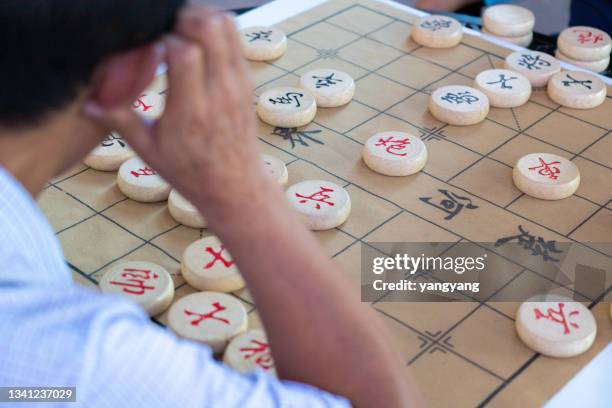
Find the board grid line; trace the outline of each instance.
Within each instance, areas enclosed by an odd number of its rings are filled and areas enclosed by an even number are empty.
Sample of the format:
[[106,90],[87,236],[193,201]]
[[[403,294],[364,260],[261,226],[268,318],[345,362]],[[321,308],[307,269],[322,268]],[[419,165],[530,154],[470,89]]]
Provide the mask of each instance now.
[[[488,156],[493,153],[520,135],[524,135],[533,138],[542,142],[540,139],[527,134],[527,130],[531,128],[549,116],[554,112],[558,112],[560,106],[557,107],[543,116],[526,128],[522,130],[513,110],[512,113],[518,126],[519,130],[515,135],[484,155],[481,153],[453,141],[444,138],[440,139],[451,143],[473,152],[481,157],[477,160],[454,176],[453,176],[446,182],[449,182],[463,172],[476,165],[486,157],[490,160],[493,160],[507,167],[512,167],[501,161]],[[389,113],[388,110],[400,104],[414,96],[417,92],[423,92],[428,87],[435,83],[443,80],[454,73],[457,73],[466,66],[474,62],[475,61],[468,61],[467,63],[452,70],[446,75],[437,80],[432,82],[389,107],[385,110],[381,111],[360,101],[356,101],[369,108],[379,112],[379,114],[358,124],[341,135],[348,137],[352,140],[355,140],[346,134],[358,127],[378,116],[384,114],[395,118],[418,128],[422,130],[422,128],[402,118]],[[389,79],[401,86],[404,86],[414,90],[415,89],[385,76],[375,71],[366,68],[354,63],[351,61],[339,57],[337,58],[343,61],[354,65],[370,73],[368,75],[378,75],[384,78]],[[364,34],[360,35],[360,37],[338,48],[338,50],[346,47],[362,38],[369,38],[368,36],[387,27],[394,23],[392,22],[385,24],[381,27]],[[594,202],[587,198],[577,194],[575,196],[583,199],[601,208],[599,203]],[[508,211],[508,207],[522,197],[525,194],[521,194],[514,200],[502,208]],[[385,64],[377,69],[378,70],[402,58],[403,54]],[[581,157],[581,158],[607,167],[605,164],[599,163],[577,154],[570,160],[572,160],[576,157]],[[333,132],[334,130],[315,121],[314,123]],[[564,149],[551,143],[544,142],[554,147],[572,153]],[[292,40],[309,47],[317,49],[307,44],[294,39]],[[418,47],[406,53],[406,55],[410,55],[415,51],[422,47]],[[297,68],[292,71],[285,70],[290,74],[294,74],[300,68]],[[486,53],[477,58],[478,59],[486,55],[490,62],[490,54]],[[570,234],[564,234],[559,231],[553,231],[559,234],[567,237]],[[448,124],[444,124],[437,132],[439,132]],[[305,65],[308,65],[316,61],[321,58],[318,58],[313,61]],[[340,25],[336,28],[344,29]],[[345,30],[357,34],[359,34],[349,30]],[[277,79],[274,79],[269,82],[272,82]],[[590,218],[587,214],[587,220]],[[493,120],[494,123],[499,123]],[[476,195],[476,197],[483,198]],[[446,66],[445,69],[449,69]],[[534,222],[534,220],[529,220]]]
[[[607,257],[612,258],[612,255],[607,254],[582,242],[580,242],[570,237],[565,236],[562,232],[554,230],[552,228],[542,224],[538,221],[527,218],[523,215],[514,211],[470,191],[465,188],[452,183],[432,174],[422,169],[421,173],[425,174],[439,181],[469,194],[470,195],[508,212],[516,216],[559,235],[563,236],[578,244],[582,245]],[[356,143],[363,145],[364,144],[346,135],[326,126],[320,124],[315,121],[314,123],[330,131],[346,138]],[[591,203],[599,207],[601,205],[586,198],[576,194],[573,195]],[[490,159],[498,162],[508,167],[512,168],[504,163],[494,159]],[[524,193],[515,199],[517,200],[522,197]],[[286,153],[290,153],[286,150],[282,149]],[[392,203],[396,205],[398,203]],[[365,191],[372,193],[366,190]]]
[[525,129],[518,132],[513,136],[508,139],[499,145],[494,149],[486,154],[476,161],[447,180],[451,181],[458,176],[481,161],[485,158],[489,158],[489,155],[497,151],[521,135],[526,131],[532,127],[536,125],[551,115],[556,110],[552,110],[544,115]]
[[[359,189],[378,198],[388,202],[400,208],[406,212],[433,225],[443,229],[455,235],[468,242],[470,242],[486,250],[491,252],[516,265],[526,269],[535,274],[553,283],[587,299],[592,300],[589,296],[581,293],[567,286],[571,283],[565,284],[554,281],[554,280],[536,271],[509,258],[505,255],[483,246],[479,243],[468,238],[460,234],[415,213],[400,205],[392,201],[374,193],[365,188],[342,177],[332,173],[324,168],[309,160],[298,156],[293,153],[282,148],[278,147],[271,143],[260,137],[259,139],[263,142],[282,151],[287,154],[291,155],[319,169],[332,176],[350,184]],[[578,241],[568,238],[577,244],[585,246],[593,251],[600,252]],[[602,255],[612,258],[612,256],[602,253]],[[439,181],[444,182],[440,178]],[[474,194],[467,192],[474,196]],[[462,189],[462,191],[468,191]]]
[[[175,261],[179,263],[181,262],[165,250],[154,243],[140,236],[111,218],[102,212],[98,211],[86,203],[70,193],[63,190],[54,184],[50,184],[55,188],[70,196],[81,204],[93,211],[97,213],[92,217],[87,218],[92,220],[95,216],[99,216],[117,226],[124,231],[143,242],[139,245],[142,247],[148,244],[156,248]],[[172,228],[159,234],[150,240],[152,240],[180,226],[177,222]],[[87,220],[83,220],[72,226],[74,227],[81,224]],[[128,253],[114,260],[116,261],[130,254]],[[91,276],[99,270],[90,273]],[[113,204],[113,206],[119,203],[119,202]]]
[[[468,61],[468,62],[454,69],[446,68],[450,70],[450,72],[442,77],[426,85],[412,94],[389,107],[385,110],[381,111],[362,102],[361,103],[370,108],[382,113],[379,114],[386,114],[418,128],[422,128],[404,119],[391,114],[387,111],[389,110],[415,95],[416,93],[421,92],[428,87],[437,82],[444,80],[444,79],[468,65],[469,65],[475,61]],[[494,152],[529,129],[555,112],[559,110],[560,106],[556,106],[558,107],[553,109],[549,108],[549,112],[528,127],[522,131],[520,131],[511,138],[484,155],[475,151],[474,152],[482,157],[475,162],[471,164],[474,165],[486,157],[509,167],[507,164],[495,159],[491,159],[488,155]],[[549,228],[534,220],[529,219],[522,215],[510,210],[504,206],[500,206],[500,205],[455,185],[447,181],[447,184],[466,192],[487,202],[512,213],[513,214],[525,219],[562,236],[566,236],[562,232]],[[340,50],[355,42],[360,40],[362,38],[366,38],[370,35],[392,24],[392,22],[386,24],[367,33],[359,35],[359,37],[346,44],[339,47],[335,50]],[[319,123],[315,119],[314,123],[333,132],[349,138],[354,141],[354,139],[344,133],[341,133]],[[350,61],[343,59],[344,61],[352,64],[362,69],[367,71],[371,74],[379,75],[385,77],[377,72],[361,66]],[[338,15],[343,13],[356,7],[361,7],[361,4],[354,4],[332,15],[332,17]],[[314,23],[311,27],[315,26],[319,23],[323,22],[330,23],[326,20],[331,17],[327,17]],[[576,196],[590,202],[598,207],[601,205],[581,196],[577,195]],[[308,44],[292,39],[292,40],[300,43],[313,49],[317,48]],[[491,53],[481,50],[481,51],[485,53],[477,58],[481,58],[486,55]],[[358,34],[339,26],[337,28],[356,34]],[[382,13],[378,12],[376,13],[386,16],[391,19],[395,18]],[[417,48],[406,53],[406,55],[411,55]],[[295,74],[296,69],[291,71],[284,70],[291,74]],[[423,172],[441,181],[444,181],[426,172]],[[563,149],[551,143],[551,146],[561,149]],[[465,146],[455,143],[463,148],[467,148]],[[401,86],[406,86],[396,81],[395,81]],[[609,254],[601,253],[604,255],[609,257]],[[292,33],[287,36],[290,37],[294,34]],[[371,11],[368,7],[363,7]],[[444,137],[442,140],[448,141]],[[599,251],[589,246],[593,250]],[[400,56],[395,59],[401,58],[403,56]],[[257,88],[260,89],[262,85]],[[408,87],[408,88],[412,89],[414,88]],[[495,54],[491,54],[496,56]],[[273,80],[269,82],[275,81]],[[357,143],[361,143],[356,141]]]
[[[356,82],[370,75],[378,76],[393,82],[403,87],[408,88],[414,91],[413,93],[395,103],[385,110],[378,109],[360,100],[353,100],[356,102],[377,112],[378,114],[357,124],[345,132],[348,133],[371,120],[383,114],[387,115],[425,131],[423,127],[408,121],[403,118],[388,112],[390,110],[416,95],[420,92],[429,95],[426,90],[432,85],[445,79],[449,76],[455,74],[474,79],[458,71],[489,54],[483,54],[474,61],[470,61],[421,88],[415,88],[402,83],[379,72],[371,70],[339,56],[335,58],[365,71],[366,74],[356,78]],[[517,124],[518,130],[488,117],[484,119],[530,138],[564,151],[575,156],[602,166],[612,171],[612,167],[584,156],[575,153],[564,148],[526,133],[526,129],[521,129],[515,114],[514,110],[511,110]],[[261,89],[287,75],[294,75],[300,77],[296,72],[309,65],[322,59],[320,56],[292,70],[289,70],[269,62],[266,63],[286,72],[282,77],[277,77],[267,81],[257,86],[257,90]],[[432,61],[411,54],[421,48],[420,46],[408,52],[402,50],[405,54],[397,57],[377,69],[381,69],[393,63],[407,55],[429,63]],[[530,102],[549,110],[552,109],[556,112],[563,114],[574,119],[578,119],[559,110],[560,104],[555,108],[551,108],[543,104],[537,102],[530,99]],[[452,143],[460,147],[479,155],[483,154],[452,140],[446,139],[442,139],[447,142]],[[292,38],[292,41],[316,50],[317,48],[308,44]],[[339,50],[359,40],[359,38],[338,48]],[[590,125],[604,129],[599,126],[583,120],[581,121]],[[363,35],[362,38],[372,39],[369,33]],[[372,31],[373,34],[386,27],[383,27]],[[449,68],[439,64],[436,64],[448,71]],[[508,165],[498,160],[491,159],[503,164]],[[449,124],[445,124],[440,130],[448,125]],[[493,151],[486,153],[490,155]],[[529,126],[530,129],[535,123]],[[316,124],[321,125],[315,121]]]
[[[487,250],[504,259],[513,263],[517,266],[521,267],[521,270],[507,282],[482,301],[466,293],[460,291],[461,294],[488,307],[499,314],[513,320],[515,319],[507,315],[501,311],[488,305],[487,302],[489,301],[508,285],[526,271],[531,272],[555,284],[559,287],[563,287],[587,299],[592,300],[582,294],[564,286],[559,283],[524,266],[517,262],[512,262],[506,255],[497,254],[493,251],[480,245],[478,245],[482,248]],[[378,225],[361,237],[354,236],[338,227],[336,229],[340,230],[354,237],[356,241],[335,255],[336,256],[348,249],[355,243],[359,243],[368,247],[386,256],[391,256],[392,254],[386,252],[366,241],[365,240],[367,236],[378,230],[399,216],[399,215],[409,212],[402,208],[399,212]],[[452,232],[458,239],[450,246],[437,255],[440,256],[453,248],[460,242],[467,239]],[[380,299],[372,303],[376,304],[391,292],[387,291]],[[432,275],[432,278],[442,282],[442,280]]]
[[[360,36],[360,37],[336,49],[340,50],[362,38],[366,38],[380,43],[395,49],[400,52],[404,53],[404,55],[398,57],[392,61],[376,69],[378,70],[389,64],[390,64],[406,55],[409,55],[413,57],[438,66],[451,71],[450,73],[420,89],[417,90],[421,92],[428,87],[454,73],[472,79],[474,78],[460,72],[459,71],[477,60],[486,56],[490,60],[491,55],[504,59],[501,56],[481,49],[477,47],[471,47],[482,52],[484,54],[469,62],[464,65],[459,67],[454,70],[441,64],[435,62],[412,54],[423,47],[419,46],[407,52],[390,44],[384,42],[370,37],[373,34],[387,27],[394,22],[388,23],[365,34],[360,34],[351,30],[328,21],[327,20],[329,17],[312,24],[313,26],[319,23],[324,22],[333,25],[337,28],[351,33]],[[377,75],[394,82],[402,86],[415,90],[416,89],[378,72],[364,67],[338,56],[337,58],[343,61],[353,65],[372,74]],[[609,130],[598,125],[573,116],[559,110],[562,106],[558,105],[554,109],[531,99],[529,102],[534,103],[546,109],[552,109],[559,113],[609,132]],[[344,12],[356,7],[362,7],[392,19],[396,19],[398,21],[404,21],[374,10],[360,4],[356,4],[348,7],[341,12]],[[293,38],[291,40],[316,50],[317,48]],[[272,63],[268,62],[269,64],[288,72],[295,73],[299,68],[292,71],[289,71]],[[556,148],[572,153],[572,152],[548,142],[544,142]],[[583,159],[595,162],[608,168],[612,169],[612,168],[602,163],[597,162],[585,157],[582,157]],[[506,126],[489,118],[486,119],[495,123]],[[368,105],[364,104],[370,108],[380,112],[379,110]],[[320,58],[317,58],[303,66],[308,65]],[[530,135],[526,135],[541,141],[542,140]],[[462,43],[462,45],[467,46],[470,44]],[[414,95],[411,95],[404,99],[408,99]],[[290,37],[295,33],[292,33],[288,35]],[[393,115],[383,111],[391,116]],[[404,101],[403,99],[398,104]],[[337,15],[335,12],[333,16]],[[262,87],[261,84],[258,89]],[[396,118],[402,120],[402,118]],[[519,131],[521,130],[519,125]],[[268,82],[273,82],[273,80]],[[515,130],[517,129],[509,128]]]
[[602,205],[594,212],[587,218],[584,220],[568,233],[566,234],[567,236],[571,235],[575,232],[581,227],[585,224],[591,219],[598,213],[602,210],[606,208],[608,204],[612,203],[612,199],[606,203]]
[[[505,381],[488,396],[477,407],[484,407],[493,400],[496,395],[497,395],[532,364],[543,355],[539,353],[535,353],[531,358],[512,375],[509,379]],[[612,284],[608,289],[601,294],[589,304],[588,308],[591,309],[601,302],[607,295],[607,294],[612,292]]]
[[[505,379],[493,371],[479,364],[466,356],[453,350],[443,343],[447,336],[464,321],[468,319],[476,310],[483,306],[492,311],[512,321],[515,320],[490,305],[487,302],[521,274],[524,269],[507,282],[485,299],[481,301],[465,293],[459,292],[464,296],[473,300],[473,302],[478,304],[474,309],[446,330],[441,331],[435,336],[426,331],[422,331],[376,307],[376,304],[382,301],[391,291],[387,291],[379,299],[373,302],[371,306],[378,312],[390,317],[401,325],[408,328],[426,339],[430,342],[422,350],[410,359],[407,363],[409,365],[413,363],[427,352],[437,346],[458,356],[467,362],[479,368],[493,376],[503,381]],[[345,250],[358,243],[365,245],[382,254],[388,256],[389,254],[361,239],[357,238],[355,242],[350,245]],[[406,210],[402,210],[397,214],[375,227],[371,232],[377,230]],[[461,241],[461,237],[458,240],[438,254],[439,257],[453,248]],[[432,279],[442,282],[438,277],[431,276]]]

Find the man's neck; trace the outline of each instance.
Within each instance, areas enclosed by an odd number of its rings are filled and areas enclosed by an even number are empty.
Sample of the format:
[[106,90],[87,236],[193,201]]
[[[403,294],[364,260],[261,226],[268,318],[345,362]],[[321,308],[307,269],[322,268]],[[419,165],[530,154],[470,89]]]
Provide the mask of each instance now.
[[37,195],[49,180],[63,172],[73,165],[87,152],[95,146],[96,141],[86,136],[92,129],[82,129],[82,125],[75,120],[73,115],[63,115],[38,127],[23,129],[16,129],[0,128],[0,165],[13,175],[33,196]]
[[58,170],[60,158],[54,152],[57,148],[50,144],[50,138],[48,134],[41,134],[36,130],[11,132],[12,131],[0,131],[0,164],[18,180],[32,195],[36,195],[44,186],[46,182],[52,178]]

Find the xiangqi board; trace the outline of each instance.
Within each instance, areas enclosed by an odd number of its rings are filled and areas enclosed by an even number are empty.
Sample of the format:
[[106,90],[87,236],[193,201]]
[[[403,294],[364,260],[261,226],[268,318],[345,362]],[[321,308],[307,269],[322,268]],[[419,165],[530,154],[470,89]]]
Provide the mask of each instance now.
[[[610,183],[612,176],[612,102],[609,95],[600,107],[579,112],[560,106],[548,98],[545,89],[536,88],[525,105],[508,110],[491,107],[486,119],[475,126],[457,127],[438,121],[428,113],[427,103],[435,89],[449,85],[473,86],[474,78],[485,69],[504,68],[504,58],[512,52],[466,33],[458,46],[448,49],[427,49],[408,39],[411,26],[419,16],[373,1],[331,1],[276,25],[287,35],[287,53],[276,61],[250,63],[258,96],[277,87],[297,87],[302,76],[312,70],[327,68],[343,71],[355,80],[356,91],[352,101],[343,107],[320,109],[311,124],[300,128],[278,128],[259,122],[261,152],[284,161],[288,170],[287,187],[307,180],[323,180],[340,186],[349,193],[352,205],[350,218],[337,229],[313,232],[356,285],[361,285],[361,246],[371,246],[384,252],[382,242],[493,242],[499,245],[487,253],[504,269],[504,278],[483,300],[452,303],[413,303],[387,302],[384,298],[372,303],[396,338],[406,365],[410,367],[432,406],[473,406],[542,405],[566,383],[611,339],[608,305],[602,302],[604,293],[580,293],[597,320],[599,331],[592,347],[584,355],[561,362],[541,356],[525,346],[515,333],[515,315],[520,303],[494,301],[518,285],[538,284],[548,278],[530,271],[529,260],[542,256],[557,257],[559,249],[543,242],[582,242],[583,255],[608,263],[612,254],[594,243],[611,242],[612,210]],[[57,232],[76,280],[94,285],[108,268],[123,261],[148,261],[161,265],[173,275],[176,291],[175,302],[194,291],[179,274],[181,258],[186,247],[210,232],[181,226],[169,215],[166,202],[146,204],[127,199],[116,187],[116,173],[95,171],[83,165],[52,181],[39,200]],[[568,158],[581,170],[581,185],[572,197],[548,203],[522,194],[512,183],[512,168],[521,156],[542,151]],[[389,177],[372,172],[362,161],[363,146],[371,136],[384,131],[401,131],[420,137],[427,149],[428,162],[420,172],[407,177]],[[249,313],[249,329],[261,327],[255,305],[246,288],[232,294]],[[162,78],[151,87],[139,108],[144,109],[166,93]],[[521,263],[498,254],[510,246],[524,247]],[[566,297],[578,296],[562,282],[549,281]],[[165,326],[168,322],[167,312],[154,319]]]

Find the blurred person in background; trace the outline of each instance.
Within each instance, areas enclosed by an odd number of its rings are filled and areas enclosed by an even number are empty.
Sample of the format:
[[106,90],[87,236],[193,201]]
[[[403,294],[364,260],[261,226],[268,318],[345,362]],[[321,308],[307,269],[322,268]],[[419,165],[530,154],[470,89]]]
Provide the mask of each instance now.
[[612,1],[608,0],[518,0],[514,1],[492,0],[481,1],[473,0],[418,0],[414,5],[419,8],[435,11],[455,11],[479,15],[479,8],[483,6],[489,6],[502,3],[512,3],[528,8],[536,15],[536,26],[535,31],[546,35],[555,34],[569,26],[585,25],[598,28],[608,33],[612,33]]

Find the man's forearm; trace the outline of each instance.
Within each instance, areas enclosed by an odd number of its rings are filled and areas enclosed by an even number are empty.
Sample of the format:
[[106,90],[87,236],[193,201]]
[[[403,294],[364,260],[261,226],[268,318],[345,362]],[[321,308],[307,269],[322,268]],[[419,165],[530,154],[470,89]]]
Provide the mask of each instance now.
[[405,406],[409,399],[417,400],[415,386],[400,371],[405,369],[393,346],[390,338],[370,307],[360,303],[358,293],[320,247],[313,235],[300,223],[285,200],[279,187],[264,187],[248,211],[225,213],[217,219],[223,226],[211,220],[213,226],[236,260],[256,302],[273,350],[278,372],[284,378],[309,383],[350,398],[356,406]]

